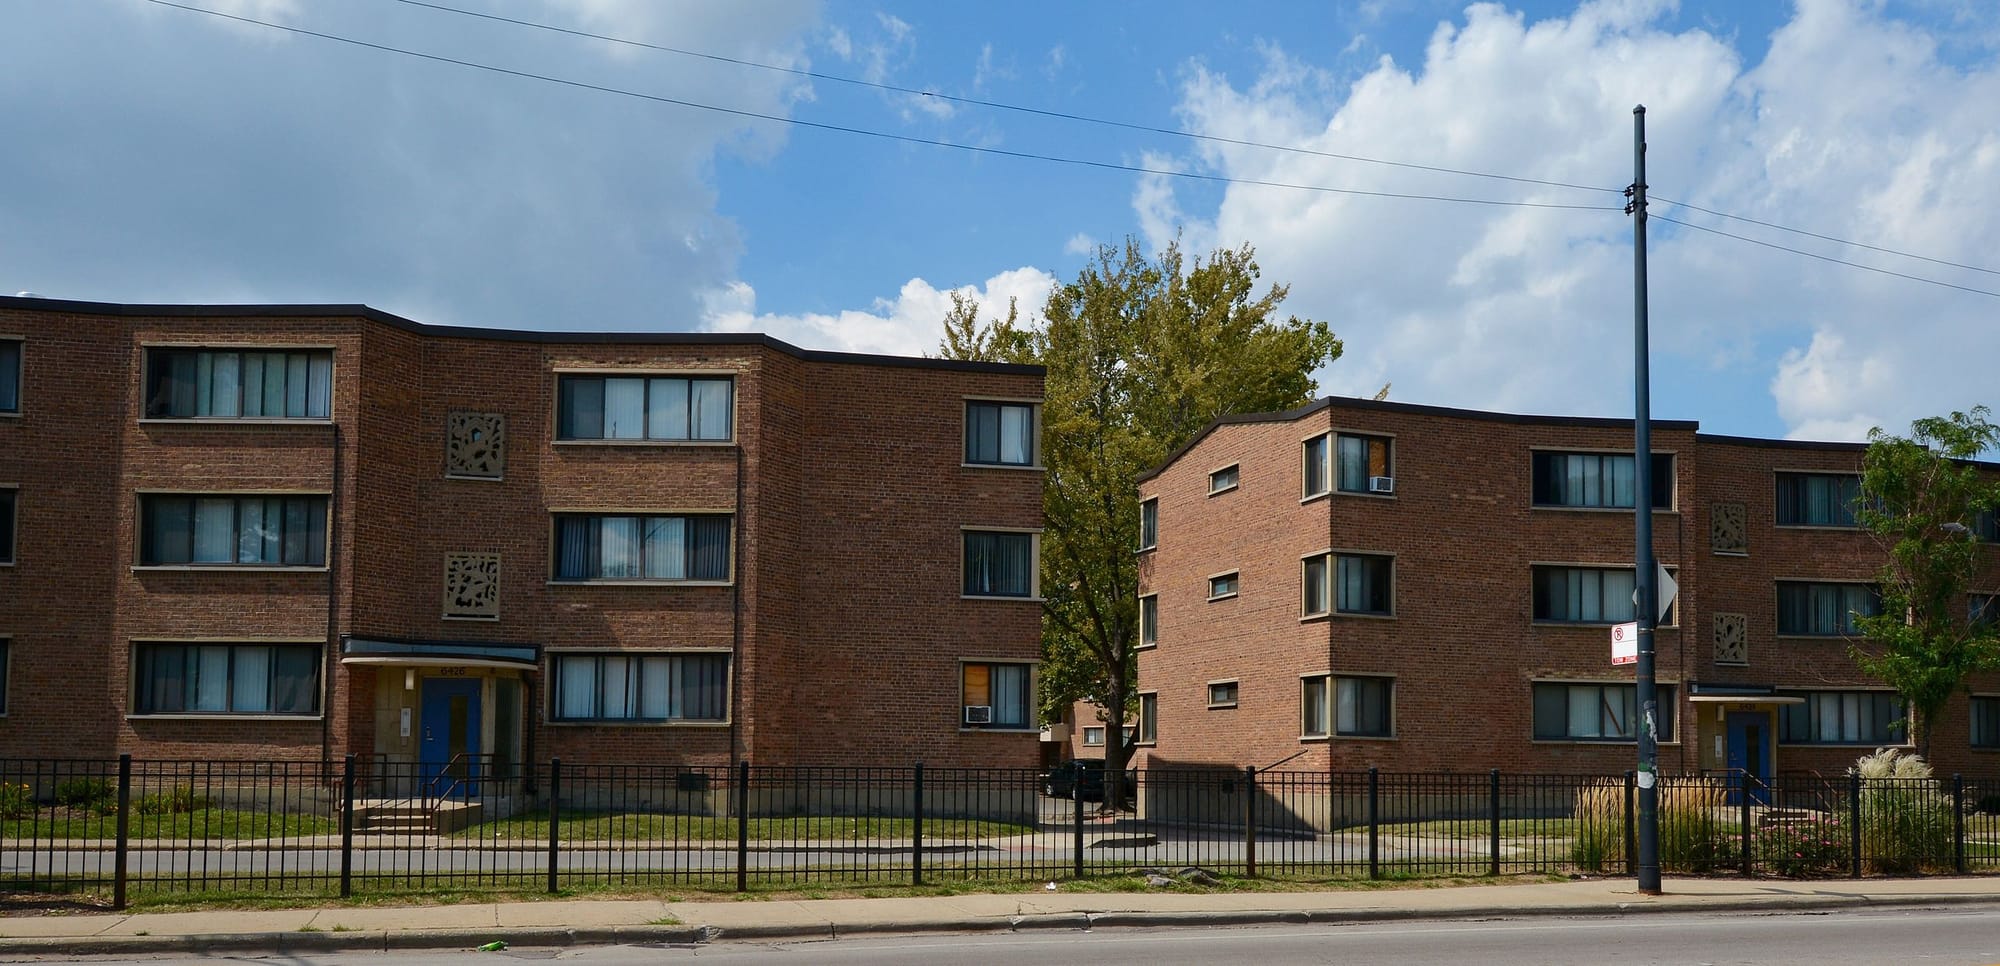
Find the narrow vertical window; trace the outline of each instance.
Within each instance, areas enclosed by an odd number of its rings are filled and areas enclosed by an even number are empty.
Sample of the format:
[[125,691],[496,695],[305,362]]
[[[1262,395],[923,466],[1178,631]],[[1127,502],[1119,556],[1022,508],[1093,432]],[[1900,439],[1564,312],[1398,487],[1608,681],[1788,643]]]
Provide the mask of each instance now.
[[0,414],[14,414],[20,412],[20,389],[22,378],[23,343],[18,340],[0,340]]
[[1154,550],[1157,545],[1158,519],[1158,498],[1144,500],[1140,506],[1140,524],[1139,551]]
[[1330,463],[1330,435],[1321,435],[1304,441],[1302,474],[1303,482],[1303,497],[1310,497],[1327,493],[1329,489]]
[[1139,707],[1136,738],[1136,744],[1154,744],[1157,740],[1157,694],[1149,692],[1139,694]]
[[1139,647],[1143,648],[1156,646],[1158,642],[1158,600],[1157,595],[1146,595],[1139,598]]

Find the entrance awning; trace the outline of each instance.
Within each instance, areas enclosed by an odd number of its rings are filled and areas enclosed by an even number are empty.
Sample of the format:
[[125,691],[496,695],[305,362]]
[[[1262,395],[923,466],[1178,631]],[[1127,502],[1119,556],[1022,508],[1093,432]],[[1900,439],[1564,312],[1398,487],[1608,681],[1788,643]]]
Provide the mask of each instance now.
[[1693,703],[1750,703],[1773,704],[1802,704],[1805,700],[1803,696],[1778,693],[1776,686],[1767,684],[1706,684],[1697,682],[1690,684],[1688,700]]
[[342,664],[413,666],[466,666],[534,670],[539,665],[539,645],[532,644],[468,641],[441,641],[411,640],[343,635],[342,640]]

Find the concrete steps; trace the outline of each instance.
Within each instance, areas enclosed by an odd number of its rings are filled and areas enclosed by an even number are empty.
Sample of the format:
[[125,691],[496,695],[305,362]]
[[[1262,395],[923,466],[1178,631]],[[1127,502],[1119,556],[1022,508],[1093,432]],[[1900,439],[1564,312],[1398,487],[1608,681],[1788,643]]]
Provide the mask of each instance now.
[[356,800],[355,807],[354,830],[356,834],[392,836],[423,836],[448,834],[480,821],[484,810],[482,802],[449,800],[427,803],[420,799],[381,799],[377,800]]

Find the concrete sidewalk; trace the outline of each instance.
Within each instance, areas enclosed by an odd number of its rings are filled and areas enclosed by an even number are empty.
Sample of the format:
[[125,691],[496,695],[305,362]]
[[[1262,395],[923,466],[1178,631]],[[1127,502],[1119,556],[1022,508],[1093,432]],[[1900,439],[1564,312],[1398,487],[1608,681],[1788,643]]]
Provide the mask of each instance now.
[[268,911],[48,915],[0,918],[0,956],[251,950],[282,952],[337,949],[468,948],[499,939],[516,946],[552,946],[588,943],[698,943],[719,940],[827,939],[866,933],[951,932],[1132,926],[1193,926],[1635,914],[1653,912],[1780,912],[1847,908],[2000,903],[2000,878],[1797,881],[1669,879],[1662,897],[1640,896],[1629,878],[1533,884],[1308,892],[1215,894],[1045,892],[912,898],[742,901],[583,900],[468,904],[403,908],[354,907]]

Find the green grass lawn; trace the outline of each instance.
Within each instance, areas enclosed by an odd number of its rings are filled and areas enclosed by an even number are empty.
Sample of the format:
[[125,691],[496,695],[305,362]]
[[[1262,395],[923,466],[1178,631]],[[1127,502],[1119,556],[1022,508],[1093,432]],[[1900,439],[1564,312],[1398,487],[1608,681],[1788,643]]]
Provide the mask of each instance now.
[[[1469,818],[1403,823],[1385,823],[1379,826],[1380,834],[1416,837],[1484,839],[1490,837],[1491,827],[1487,818]],[[1504,844],[1513,844],[1507,840],[1571,838],[1575,829],[1575,820],[1566,818],[1504,819],[1500,822],[1500,834]],[[1361,825],[1344,830],[1366,832],[1367,825]]]
[[[338,830],[337,819],[309,814],[256,812],[216,808],[208,808],[161,814],[131,814],[127,833],[131,840],[153,839],[158,840],[250,839],[335,834]],[[116,839],[117,817],[83,809],[58,809],[39,813],[33,817],[0,821],[0,839]]]
[[[632,813],[606,813],[566,810],[559,815],[559,837],[565,841],[734,841],[738,835],[737,820],[723,817]],[[753,818],[748,823],[748,839],[758,841],[909,839],[913,822],[906,817],[825,817]],[[926,840],[1001,837],[1028,834],[1036,830],[1030,824],[958,819],[928,819],[923,823]],[[547,815],[534,814],[474,824],[454,834],[454,838],[546,840],[548,833]]]

